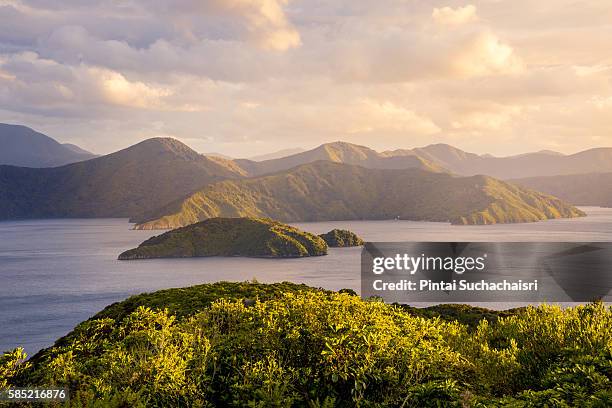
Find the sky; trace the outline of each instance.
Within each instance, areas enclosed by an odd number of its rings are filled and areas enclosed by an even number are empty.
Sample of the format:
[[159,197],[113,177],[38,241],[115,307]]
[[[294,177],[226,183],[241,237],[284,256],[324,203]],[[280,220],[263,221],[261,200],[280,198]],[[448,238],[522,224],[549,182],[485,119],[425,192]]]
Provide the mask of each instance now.
[[293,147],[312,148],[322,143],[340,140],[364,145],[380,150],[417,147],[433,143],[448,143],[471,152],[507,155],[546,149],[569,153],[612,144],[612,6],[608,0],[481,0],[477,1],[377,0],[45,0],[0,0],[0,122],[25,124],[64,142],[70,142],[102,155],[154,136],[176,137],[198,151],[245,157]]

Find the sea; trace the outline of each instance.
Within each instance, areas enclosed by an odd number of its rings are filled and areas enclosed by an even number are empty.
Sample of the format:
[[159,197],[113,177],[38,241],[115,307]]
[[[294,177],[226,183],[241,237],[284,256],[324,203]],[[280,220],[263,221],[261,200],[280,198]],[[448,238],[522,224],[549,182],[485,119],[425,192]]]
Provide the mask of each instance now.
[[[144,240],[163,231],[133,230],[127,219],[43,219],[0,222],[0,353],[18,347],[23,347],[29,355],[53,344],[55,340],[71,331],[77,323],[87,319],[108,305],[136,294],[168,288],[220,281],[296,282],[333,290],[345,288],[360,291],[360,262],[361,248],[332,248],[327,256],[295,259],[206,258],[118,261],[117,256],[125,250],[136,246]],[[349,229],[368,241],[377,242],[415,241],[488,242],[577,242],[612,241],[612,208],[582,207],[588,217],[544,221],[535,223],[476,226],[454,226],[446,223],[397,220],[379,221],[346,221],[294,223],[298,228],[318,234],[337,228]],[[485,306],[495,309],[504,309],[518,305],[505,303],[492,303]]]

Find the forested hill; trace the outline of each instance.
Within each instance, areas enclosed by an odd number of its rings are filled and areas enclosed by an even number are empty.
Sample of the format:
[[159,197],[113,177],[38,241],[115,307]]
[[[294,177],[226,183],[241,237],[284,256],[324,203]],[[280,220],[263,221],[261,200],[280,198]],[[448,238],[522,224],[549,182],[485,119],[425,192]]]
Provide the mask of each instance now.
[[229,180],[209,185],[200,191],[146,216],[136,228],[143,229],[156,229],[175,228],[213,217],[266,217],[284,221],[308,221],[400,218],[408,220],[449,221],[456,224],[485,224],[535,221],[552,218],[582,216],[582,212],[558,199],[485,176],[455,177],[445,173],[438,173],[412,169],[368,169],[363,167],[320,161],[268,176],[239,180]]
[[212,182],[224,179],[243,176],[241,170],[222,159],[203,156],[176,140],[168,138],[150,139],[115,153],[89,160],[60,167],[39,169],[8,166],[0,166],[0,219],[67,217],[134,217],[143,212],[151,211],[190,193]]

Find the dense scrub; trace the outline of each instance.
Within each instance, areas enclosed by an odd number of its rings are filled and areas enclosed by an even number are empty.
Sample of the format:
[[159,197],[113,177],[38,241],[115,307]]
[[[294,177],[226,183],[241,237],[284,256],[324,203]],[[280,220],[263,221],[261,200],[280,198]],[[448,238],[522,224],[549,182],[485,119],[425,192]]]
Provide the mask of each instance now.
[[[465,406],[558,407],[578,406],[607,407],[612,405],[612,311],[601,303],[567,309],[552,306],[530,307],[492,319],[484,319],[472,327],[451,319],[425,318],[410,310],[376,301],[364,301],[353,295],[308,289],[302,290],[297,285],[281,284],[272,295],[264,285],[235,284],[239,291],[249,291],[248,301],[234,296],[213,300],[206,296],[199,300],[195,293],[208,291],[224,292],[222,283],[192,293],[191,300],[203,306],[180,315],[175,301],[172,312],[159,309],[155,293],[126,307],[112,306],[100,315],[81,324],[66,338],[27,363],[17,364],[24,357],[17,350],[0,358],[0,385],[64,385],[71,389],[73,406],[88,406],[94,401],[100,406],[238,406],[267,407],[303,406],[316,407],[348,406],[459,407]],[[171,291],[162,291],[158,296],[181,297]],[[265,295],[253,303],[259,292]],[[152,302],[156,309],[144,306]]]

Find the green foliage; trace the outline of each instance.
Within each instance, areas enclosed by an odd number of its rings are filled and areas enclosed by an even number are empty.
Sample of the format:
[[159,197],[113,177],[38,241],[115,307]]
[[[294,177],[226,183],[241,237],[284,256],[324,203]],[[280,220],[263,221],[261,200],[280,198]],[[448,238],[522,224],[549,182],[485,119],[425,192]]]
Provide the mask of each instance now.
[[320,161],[266,176],[239,180],[227,180],[211,184],[192,194],[188,197],[147,216],[146,221],[136,227],[144,229],[175,228],[213,217],[266,217],[286,222],[369,219],[400,219],[451,222],[457,224],[472,224],[537,221],[551,218],[568,217],[584,215],[580,210],[558,199],[483,176],[461,177],[415,169],[373,169],[343,164]]
[[214,218],[164,233],[146,240],[137,248],[126,251],[118,257],[123,260],[134,259],[178,257],[221,256],[282,257],[296,257],[325,255],[327,251],[327,245],[323,239],[315,235],[300,230],[294,227],[268,219],[248,218]]
[[5,166],[0,166],[0,219],[73,217],[130,217],[139,221],[141,213],[150,212],[196,191],[206,184],[224,179],[242,177],[243,171],[222,160],[202,156],[177,140],[166,138],[153,138],[115,153],[90,160],[59,167],[39,169]]
[[30,368],[31,364],[25,361],[27,357],[26,354],[22,348],[16,348],[7,352],[0,356],[0,390],[1,390],[8,386],[14,378],[18,376],[22,372]]
[[363,239],[358,236],[354,233],[348,230],[337,229],[333,229],[327,233],[319,235],[327,244],[330,247],[345,247],[360,246],[364,244]]
[[428,318],[439,318],[445,321],[455,321],[467,326],[471,329],[475,329],[483,319],[491,323],[495,323],[501,317],[506,317],[514,315],[520,311],[520,309],[512,309],[505,311],[495,311],[479,307],[476,307],[465,304],[442,304],[423,308],[418,308],[405,305],[396,305],[403,308],[404,310],[413,315]]
[[151,293],[146,293],[133,296],[123,301],[115,303],[107,307],[92,318],[94,320],[106,318],[121,320],[141,306],[159,310],[167,309],[172,314],[180,318],[192,315],[204,309],[217,300],[222,298],[230,300],[242,300],[247,299],[264,301],[282,296],[285,293],[295,293],[309,291],[323,291],[305,285],[288,282],[265,284],[254,282],[218,282],[214,283],[198,285],[182,288],[165,289]]
[[[60,385],[70,387],[73,406],[219,406],[274,407],[300,406],[317,407],[486,407],[497,406],[520,407],[608,407],[612,399],[612,310],[601,303],[564,309],[551,306],[530,307],[499,315],[484,311],[481,321],[471,328],[454,319],[462,308],[450,306],[428,311],[429,317],[416,316],[413,310],[376,301],[364,301],[354,295],[307,289],[285,284],[274,287],[274,295],[261,284],[221,284],[201,286],[193,292],[209,292],[197,299],[182,290],[170,290],[134,298],[127,307],[112,306],[78,327],[68,336],[18,370],[19,374],[6,376],[9,385]],[[2,366],[15,370],[15,356],[5,355]],[[244,302],[242,295],[257,299],[257,293],[264,294],[254,304]],[[222,295],[235,287],[239,292],[229,300]],[[159,308],[166,297],[174,311]],[[183,293],[189,295],[182,305],[178,300]],[[462,309],[476,316],[479,309]],[[189,311],[178,313],[183,306]]]
[[484,180],[483,189],[492,201],[486,208],[477,210],[465,216],[459,216],[452,221],[456,224],[486,224],[532,222],[547,219],[578,217],[586,215],[583,211],[565,203],[560,199],[498,180],[490,177],[478,176]]

